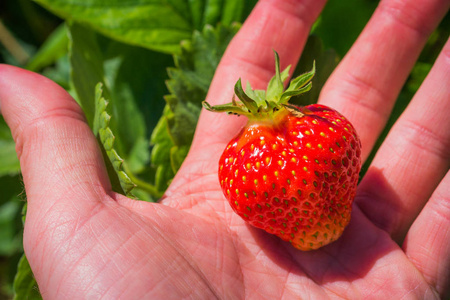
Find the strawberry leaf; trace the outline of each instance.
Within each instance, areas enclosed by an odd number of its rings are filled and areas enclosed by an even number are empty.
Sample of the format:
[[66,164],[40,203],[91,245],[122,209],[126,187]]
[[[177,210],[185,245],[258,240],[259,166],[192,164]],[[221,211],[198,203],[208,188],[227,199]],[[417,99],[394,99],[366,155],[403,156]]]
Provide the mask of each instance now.
[[219,105],[211,106],[208,102],[204,101],[203,103],[202,101],[203,107],[207,110],[217,112],[228,112],[233,114],[233,113],[237,114],[242,115],[248,114],[248,111],[246,109],[235,102]]
[[110,128],[109,125],[111,118],[106,110],[108,103],[102,96],[102,84],[100,83],[96,85],[95,92],[95,108],[94,127],[93,131],[100,141],[105,154],[106,154],[105,160],[107,165],[108,173],[111,180],[112,188],[114,191],[130,197],[135,197],[131,194],[131,190],[136,186],[123,169],[124,160],[117,154],[117,152],[114,148],[114,143],[115,137]]
[[160,52],[169,53],[180,53],[180,41],[190,39],[193,30],[201,30],[205,25],[220,23],[227,26],[237,21],[242,21],[249,9],[256,4],[255,0],[248,1],[236,0],[206,1],[176,0],[155,0],[151,1],[133,0],[124,1],[120,0],[110,0],[106,2],[102,0],[79,1],[59,0],[37,0],[38,3],[60,17],[81,23],[115,40]]
[[235,85],[234,90],[236,95],[242,102],[249,111],[254,114],[258,112],[259,103],[258,103],[247,95],[244,91],[242,87],[241,79],[239,79]]
[[287,91],[282,94],[280,103],[284,104],[288,102],[289,101],[291,97],[300,95],[305,93],[311,90],[312,86],[312,83],[310,82],[305,86],[296,90]]
[[[94,96],[95,86],[98,82],[103,82],[104,78],[103,57],[95,32],[75,23],[67,27],[69,28],[69,50],[70,60],[72,68],[71,73],[71,79],[77,95],[77,99],[83,110],[89,125],[92,129],[95,110],[95,100]],[[109,93],[106,89],[104,92],[109,100]]]
[[266,93],[266,96],[265,96],[267,100],[272,100],[276,102],[278,102],[279,99],[284,90],[284,86],[283,84],[285,80],[289,77],[289,71],[291,67],[290,65],[282,72],[280,72],[280,59],[278,54],[275,50],[274,52],[275,58],[275,68],[276,72],[275,76],[273,76],[269,82]]
[[156,168],[155,185],[160,190],[165,190],[184,159],[191,144],[203,101],[206,97],[209,86],[219,62],[229,42],[240,27],[236,24],[229,26],[220,25],[215,28],[207,25],[201,32],[195,32],[192,36],[192,40],[186,40],[181,45],[181,54],[174,56],[175,67],[167,69],[170,78],[167,82],[167,86],[170,92],[165,98],[167,104],[163,114],[153,132],[151,138],[151,142],[153,146],[151,157],[152,164]]
[[163,191],[166,189],[170,181],[174,177],[175,173],[172,167],[171,156],[167,149],[172,152],[171,148],[177,147],[170,133],[170,128],[168,122],[169,119],[174,118],[174,115],[169,106],[167,105],[164,110],[163,114],[152,133],[151,140],[153,147],[151,154],[151,163],[156,167],[155,178],[155,185],[158,190]]
[[74,23],[69,26],[70,40],[70,59],[72,66],[72,82],[78,100],[81,105],[92,128],[97,132],[98,124],[94,124],[95,100],[94,94],[95,86],[99,81],[103,83],[103,94],[109,101],[111,119],[109,126],[115,137],[114,148],[118,155],[126,162],[124,166],[128,175],[137,186],[132,192],[141,199],[148,201],[154,201],[161,195],[161,191],[156,191],[154,187],[147,182],[154,182],[156,170],[150,166],[150,149],[148,128],[154,128],[164,106],[162,99],[167,90],[164,86],[164,81],[167,77],[166,67],[173,62],[170,56],[123,44],[97,34],[84,26]]
[[289,101],[291,97],[300,95],[305,93],[311,90],[312,86],[312,82],[311,81],[314,76],[316,71],[315,66],[315,62],[313,62],[313,65],[312,70],[297,77],[293,79],[292,80],[288,88],[281,96],[279,101],[281,104],[285,104]]
[[286,90],[286,92],[289,92],[297,90],[303,87],[310,82],[313,77],[314,77],[316,70],[315,66],[315,62],[313,60],[313,67],[311,71],[303,74],[295,78],[291,81],[289,86]]

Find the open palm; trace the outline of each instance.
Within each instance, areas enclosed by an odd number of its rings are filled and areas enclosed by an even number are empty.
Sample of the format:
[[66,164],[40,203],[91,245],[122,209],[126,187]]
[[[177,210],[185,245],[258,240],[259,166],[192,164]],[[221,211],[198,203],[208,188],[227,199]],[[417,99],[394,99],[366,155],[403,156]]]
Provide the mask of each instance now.
[[[447,115],[450,110],[450,44],[448,41],[428,77],[381,147],[359,187],[350,224],[339,240],[316,251],[302,252],[276,237],[249,226],[232,211],[222,194],[217,177],[217,163],[224,146],[243,124],[244,119],[202,112],[189,155],[161,202],[157,204],[133,200],[112,192],[99,149],[79,107],[68,94],[54,83],[36,74],[6,65],[0,66],[0,96],[2,112],[15,138],[29,204],[24,237],[24,248],[44,298],[53,299],[139,299],[222,298],[226,299],[331,298],[431,298],[449,295],[450,259],[450,177],[449,173],[450,121]],[[404,1],[384,0],[358,40],[330,78],[323,90],[319,102],[335,108],[352,121],[362,139],[363,157],[367,158],[387,119],[398,93],[428,36],[448,9],[447,1]],[[216,72],[207,100],[214,104],[227,102],[232,98],[234,82],[240,77],[256,88],[264,88],[273,73],[272,48],[280,54],[282,67],[297,62],[311,25],[324,5],[324,1],[311,0],[297,1],[261,0],[227,50]]]

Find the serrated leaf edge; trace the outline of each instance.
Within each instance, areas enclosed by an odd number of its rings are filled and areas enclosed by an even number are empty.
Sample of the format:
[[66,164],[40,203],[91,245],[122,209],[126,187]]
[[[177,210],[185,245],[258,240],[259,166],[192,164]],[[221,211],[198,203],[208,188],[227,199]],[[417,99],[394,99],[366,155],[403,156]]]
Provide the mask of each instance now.
[[98,135],[109,159],[119,179],[119,181],[125,195],[134,198],[134,195],[130,192],[137,186],[131,179],[125,171],[123,167],[124,161],[118,154],[114,147],[115,136],[109,126],[111,117],[107,112],[108,101],[105,100],[102,95],[102,89],[103,85],[100,81],[95,88],[95,106],[94,129],[93,127],[94,134]]

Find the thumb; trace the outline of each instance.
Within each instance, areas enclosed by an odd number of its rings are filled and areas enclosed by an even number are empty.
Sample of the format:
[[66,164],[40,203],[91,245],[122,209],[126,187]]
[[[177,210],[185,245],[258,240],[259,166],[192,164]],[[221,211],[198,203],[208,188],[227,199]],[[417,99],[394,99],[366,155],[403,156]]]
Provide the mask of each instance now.
[[27,235],[36,237],[45,229],[45,225],[53,222],[55,226],[71,220],[80,220],[92,213],[93,209],[102,199],[106,199],[110,188],[109,180],[97,142],[86,122],[81,108],[66,91],[50,80],[40,75],[15,67],[7,65],[0,65],[0,97],[1,111],[12,132],[16,145],[16,150],[20,161],[28,202],[28,209],[25,230],[25,250],[27,245]]

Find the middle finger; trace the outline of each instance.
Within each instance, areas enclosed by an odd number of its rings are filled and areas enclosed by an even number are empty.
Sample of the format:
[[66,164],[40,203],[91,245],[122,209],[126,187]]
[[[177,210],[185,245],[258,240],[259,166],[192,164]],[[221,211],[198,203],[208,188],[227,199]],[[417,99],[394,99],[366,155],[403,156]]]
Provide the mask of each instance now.
[[438,0],[382,0],[371,19],[356,42],[325,85],[319,99],[320,103],[333,107],[347,117],[355,127],[360,136],[362,144],[362,156],[364,160],[368,157],[374,144],[386,123],[399,92],[415,62],[428,37],[448,10],[450,2]]

